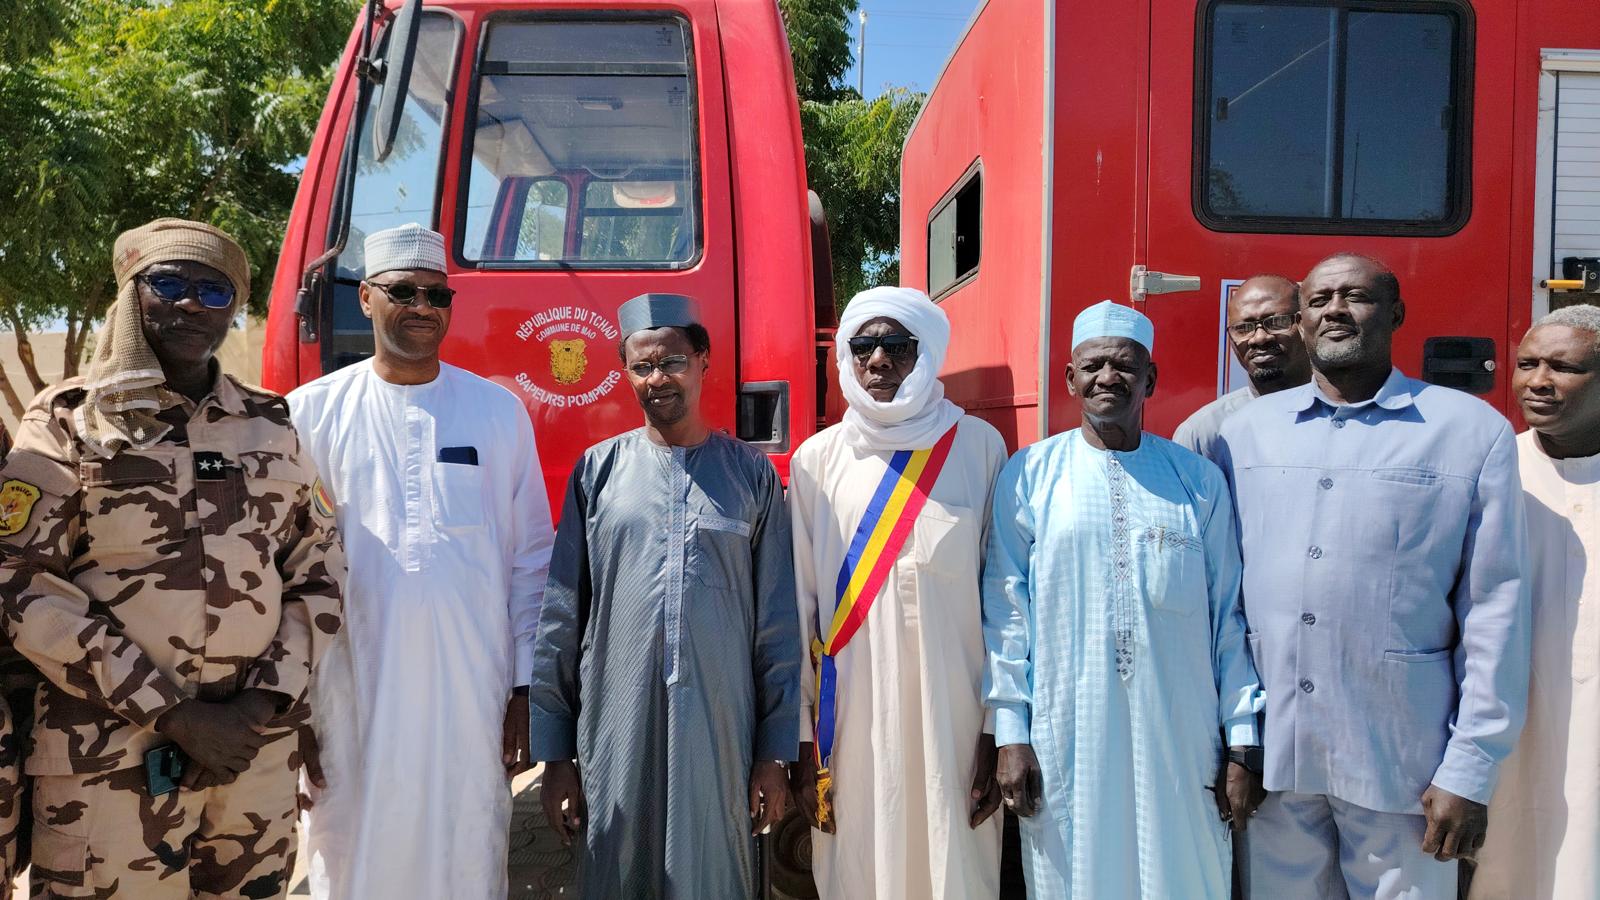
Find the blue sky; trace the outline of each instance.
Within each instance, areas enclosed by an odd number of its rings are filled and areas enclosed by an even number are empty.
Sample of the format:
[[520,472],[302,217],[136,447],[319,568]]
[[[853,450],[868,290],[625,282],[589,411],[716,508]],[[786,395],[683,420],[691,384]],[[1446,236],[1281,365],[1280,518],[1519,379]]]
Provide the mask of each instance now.
[[[923,91],[931,90],[939,71],[978,5],[980,0],[861,0],[860,8],[867,13],[866,40],[865,95],[876,97],[888,86],[903,86]],[[856,48],[860,24],[852,19],[852,47]],[[847,77],[855,85],[860,73],[853,66]]]

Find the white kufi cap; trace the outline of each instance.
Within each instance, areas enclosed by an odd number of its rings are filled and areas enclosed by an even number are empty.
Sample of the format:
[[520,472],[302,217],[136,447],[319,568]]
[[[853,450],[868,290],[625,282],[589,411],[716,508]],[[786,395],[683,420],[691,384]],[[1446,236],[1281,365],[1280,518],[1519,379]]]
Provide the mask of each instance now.
[[364,241],[365,273],[367,278],[383,272],[402,269],[435,271],[442,273],[446,271],[446,260],[443,236],[414,222],[370,234]]
[[1109,300],[1104,300],[1083,310],[1074,321],[1071,346],[1073,350],[1085,341],[1097,338],[1116,337],[1131,339],[1153,353],[1153,323],[1147,316],[1128,306],[1121,305]]

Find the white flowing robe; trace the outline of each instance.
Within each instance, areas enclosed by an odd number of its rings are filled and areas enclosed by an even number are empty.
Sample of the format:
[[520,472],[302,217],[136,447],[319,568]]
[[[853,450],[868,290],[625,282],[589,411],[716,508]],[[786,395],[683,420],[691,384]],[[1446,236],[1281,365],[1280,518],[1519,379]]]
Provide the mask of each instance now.
[[[1043,806],[1020,824],[1029,896],[1065,900],[1120,898],[1226,900],[1230,893],[1231,841],[1211,791],[1221,764],[1224,730],[1231,745],[1255,745],[1262,695],[1248,652],[1239,597],[1241,566],[1227,483],[1213,463],[1147,432],[1133,452],[1096,450],[1075,430],[1035,443],[1011,458],[997,483],[983,591],[984,627],[990,661],[986,701],[994,709],[997,744],[1031,744],[1042,770]],[[1114,636],[1120,621],[1132,636],[1120,660]]]
[[502,759],[502,726],[512,686],[526,684],[554,532],[529,415],[512,392],[448,364],[430,384],[393,385],[376,376],[369,361],[349,366],[292,392],[288,397],[296,427],[339,502],[336,516],[350,562],[345,627],[313,676],[311,702],[326,783],[306,821],[313,897],[339,899],[505,898],[511,797]]
[[[836,659],[837,711],[832,768],[837,834],[812,833],[814,877],[823,900],[956,900],[996,896],[999,888],[1000,814],[975,830],[968,826],[975,748],[985,725],[981,694],[984,654],[979,587],[992,486],[1007,457],[1003,438],[987,423],[968,416],[961,420],[950,454],[861,630]],[[837,425],[802,443],[791,461],[790,506],[793,522],[797,589],[803,645],[808,648],[821,620],[824,631],[836,610],[836,581],[851,540],[894,452],[852,448]],[[812,741],[817,676],[809,664],[802,679],[801,741]]]
[[1545,454],[1531,429],[1518,437],[1519,468],[1526,506],[1529,537],[1534,637],[1527,721],[1516,748],[1502,766],[1500,782],[1490,804],[1488,832],[1470,894],[1473,900],[1595,900],[1600,897],[1600,677],[1600,486],[1600,456],[1555,460]]

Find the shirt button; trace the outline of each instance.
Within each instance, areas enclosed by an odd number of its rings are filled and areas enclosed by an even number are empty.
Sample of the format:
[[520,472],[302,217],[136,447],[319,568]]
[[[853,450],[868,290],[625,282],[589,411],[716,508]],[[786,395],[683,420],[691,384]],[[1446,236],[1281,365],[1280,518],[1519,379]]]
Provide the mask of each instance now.
[[1345,425],[1345,420],[1336,418],[1332,420],[1332,427],[1338,429],[1342,429]]
[[1320,559],[1323,554],[1322,548],[1315,546],[1311,546],[1307,552],[1308,556],[1313,559]]
[[1309,626],[1315,624],[1317,620],[1314,614],[1308,612],[1301,615],[1301,620],[1304,624]]
[[1325,490],[1331,489],[1333,485],[1333,479],[1324,476],[1318,483],[1321,488]]
[[1303,679],[1299,681],[1299,686],[1302,691],[1308,694],[1314,692],[1315,687],[1312,681],[1308,679]]

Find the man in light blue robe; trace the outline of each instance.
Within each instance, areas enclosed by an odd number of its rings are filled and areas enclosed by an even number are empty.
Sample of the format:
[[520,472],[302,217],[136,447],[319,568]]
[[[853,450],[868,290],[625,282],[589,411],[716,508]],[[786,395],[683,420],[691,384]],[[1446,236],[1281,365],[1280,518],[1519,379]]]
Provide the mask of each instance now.
[[983,590],[984,629],[989,658],[985,694],[994,714],[1002,797],[1020,819],[1029,896],[1056,898],[1226,898],[1230,895],[1230,825],[1241,829],[1262,796],[1256,715],[1263,703],[1239,605],[1240,562],[1227,484],[1212,462],[1141,429],[1143,401],[1154,392],[1153,326],[1143,314],[1107,301],[1085,310],[1075,322],[1068,385],[1083,407],[1082,427],[1038,442],[1014,455],[998,479]]

